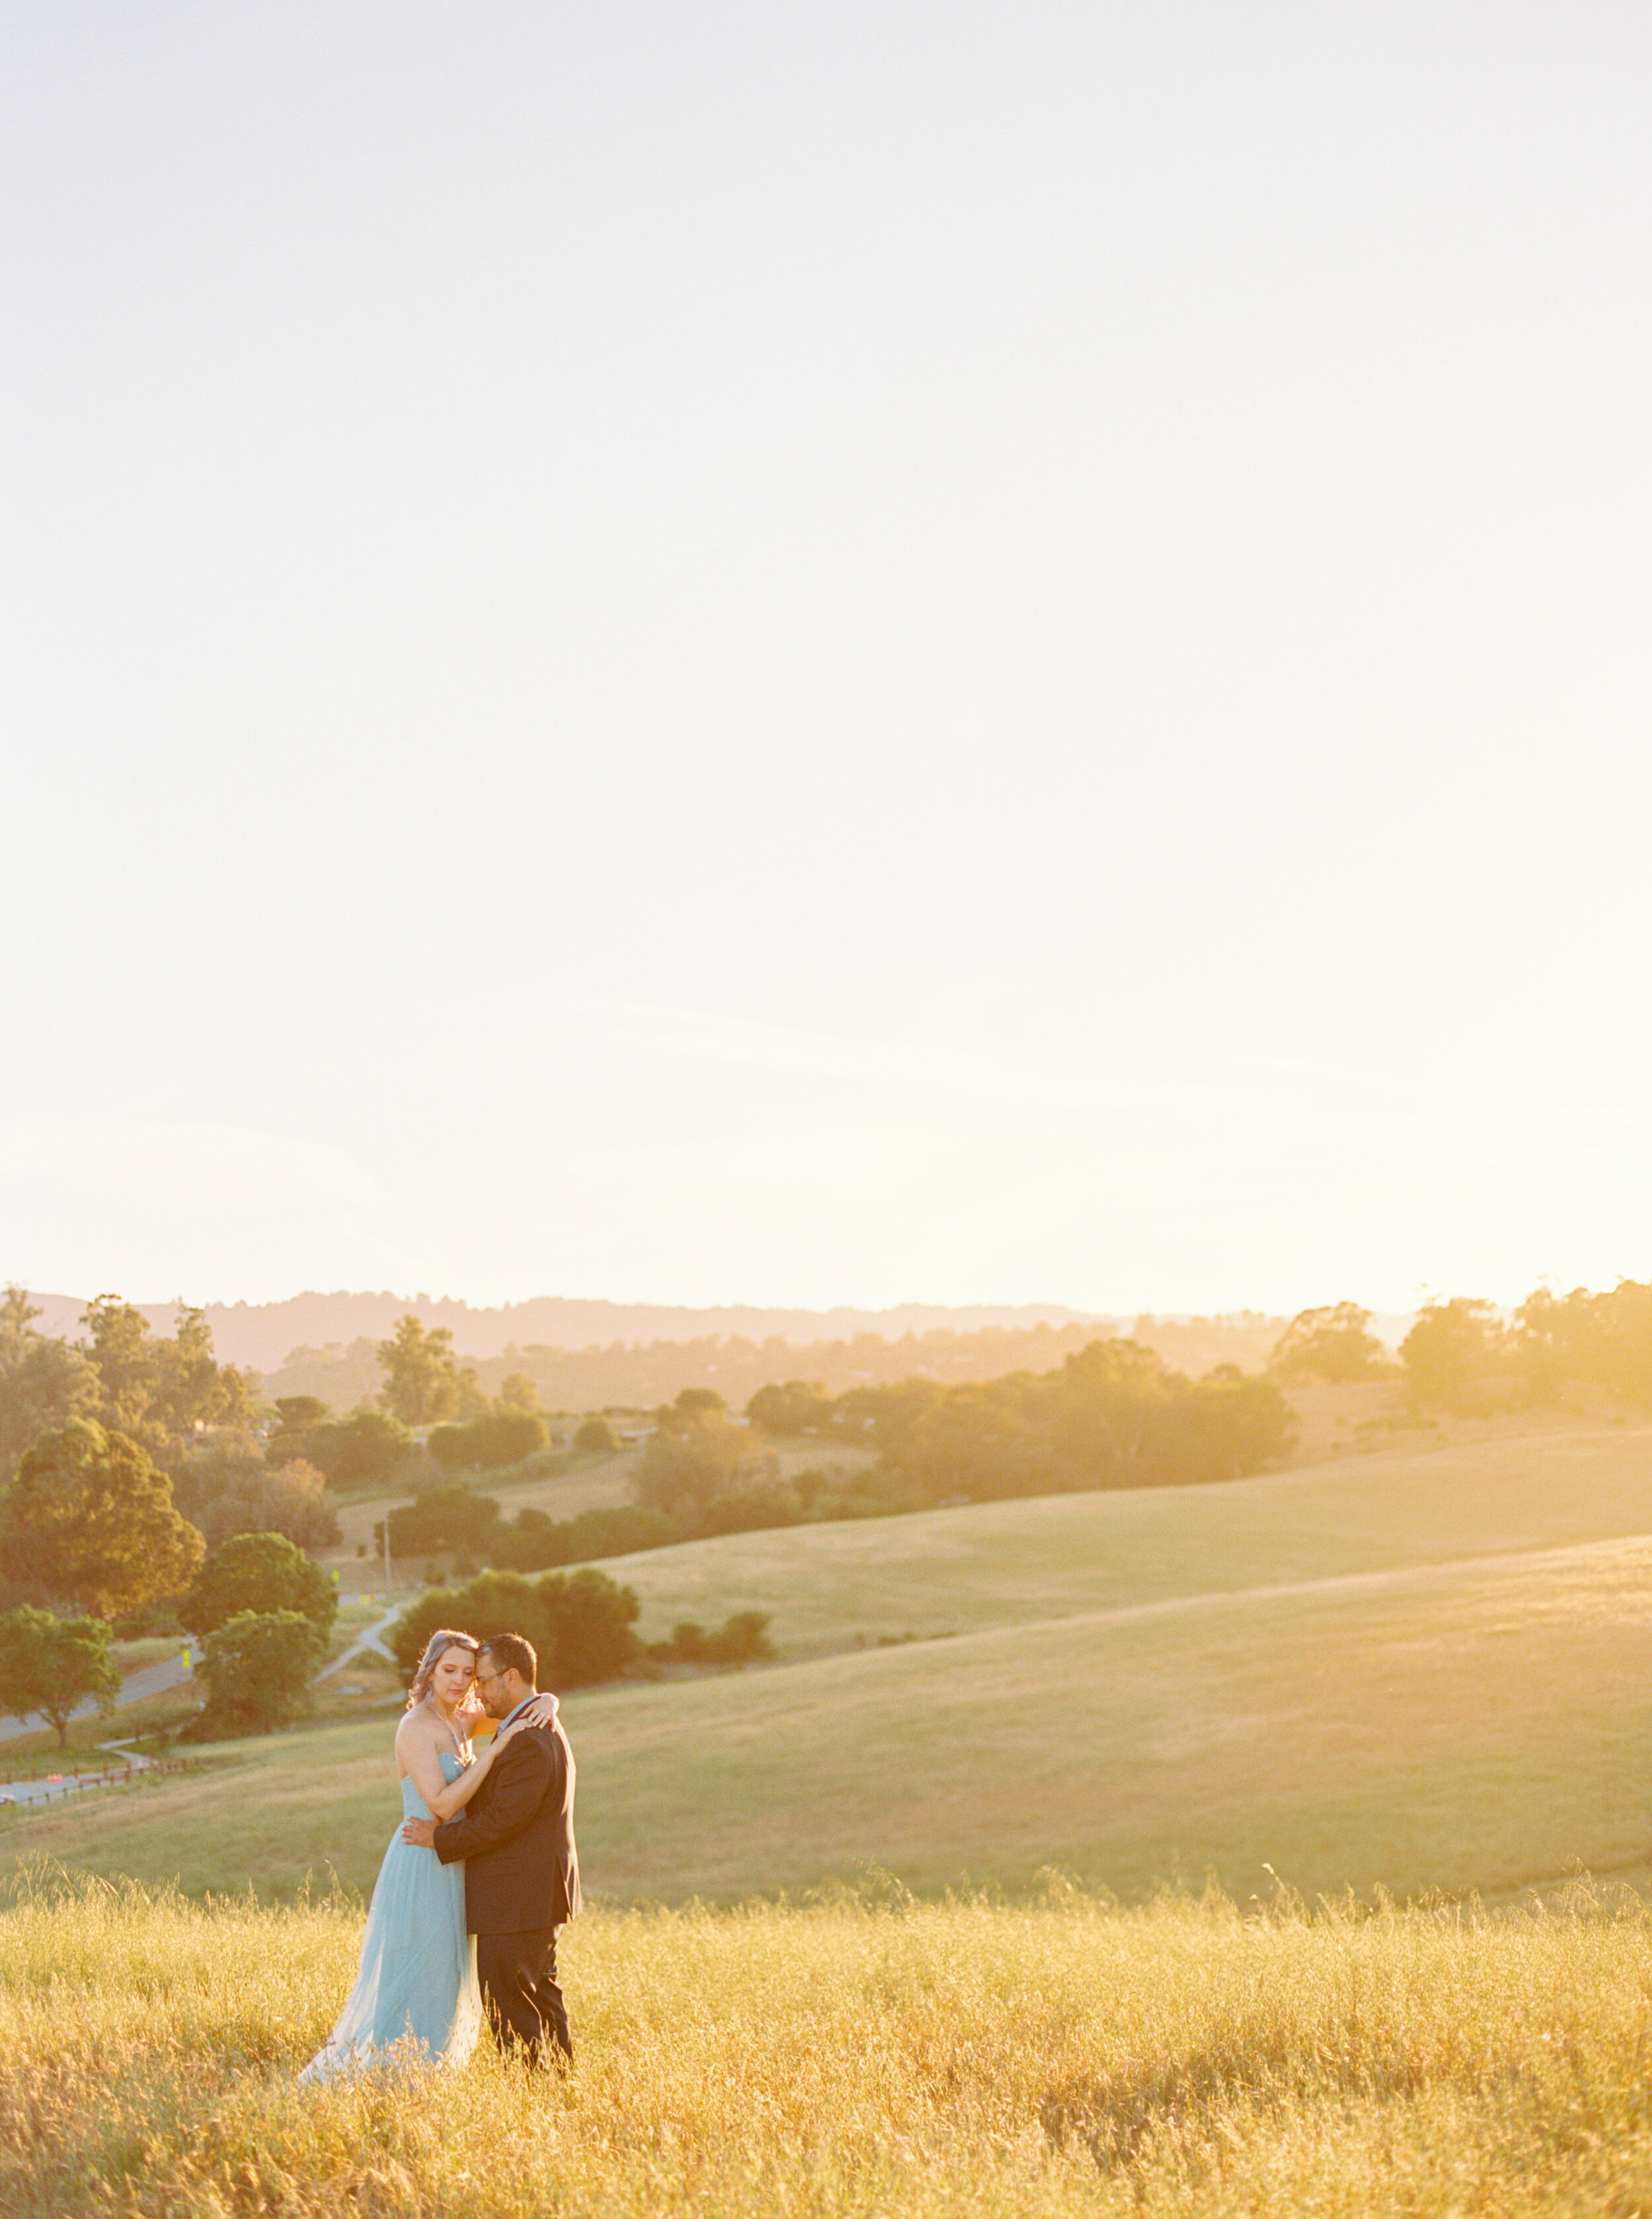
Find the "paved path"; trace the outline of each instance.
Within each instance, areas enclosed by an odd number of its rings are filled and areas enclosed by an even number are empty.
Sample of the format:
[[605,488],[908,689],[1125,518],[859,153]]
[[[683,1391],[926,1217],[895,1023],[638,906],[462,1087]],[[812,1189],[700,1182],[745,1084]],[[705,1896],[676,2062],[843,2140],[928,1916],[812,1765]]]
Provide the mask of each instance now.
[[[117,1702],[122,1707],[176,1688],[193,1676],[194,1661],[184,1663],[184,1655],[198,1661],[201,1652],[200,1643],[187,1637],[181,1640],[178,1654],[124,1676]],[[394,1664],[395,1660],[382,1638],[406,1607],[405,1601],[394,1605],[317,1675],[318,1681],[330,1678],[364,1653],[372,1653]],[[37,1712],[26,1719],[0,1719],[0,1742],[10,1740],[27,1733],[50,1730],[50,1721]],[[71,1715],[77,1719],[96,1714],[98,1706],[87,1697]]]
[[396,1660],[382,1638],[401,1615],[406,1605],[399,1603],[391,1607],[377,1622],[358,1636],[351,1644],[316,1675],[317,1683],[332,1677],[362,1656],[371,1653],[394,1665]]
[[[122,1706],[170,1690],[192,1677],[193,1663],[183,1661],[185,1652],[192,1658],[199,1657],[199,1645],[190,1640],[181,1644],[179,1654],[124,1676],[117,1702]],[[50,1730],[50,1722],[39,1713],[23,1719],[10,1719],[0,1722],[0,1743],[29,1732]],[[71,1715],[75,1719],[96,1714],[97,1706],[90,1696],[80,1703]]]

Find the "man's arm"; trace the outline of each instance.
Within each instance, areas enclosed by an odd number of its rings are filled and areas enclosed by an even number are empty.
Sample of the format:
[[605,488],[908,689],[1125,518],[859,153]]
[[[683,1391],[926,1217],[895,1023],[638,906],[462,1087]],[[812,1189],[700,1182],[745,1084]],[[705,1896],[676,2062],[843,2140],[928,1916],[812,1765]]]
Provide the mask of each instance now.
[[436,1827],[431,1843],[442,1862],[450,1863],[502,1845],[525,1831],[538,1810],[551,1781],[555,1762],[550,1738],[534,1731],[516,1734],[503,1750],[494,1768],[490,1792],[484,1808],[474,1815],[469,1811]]

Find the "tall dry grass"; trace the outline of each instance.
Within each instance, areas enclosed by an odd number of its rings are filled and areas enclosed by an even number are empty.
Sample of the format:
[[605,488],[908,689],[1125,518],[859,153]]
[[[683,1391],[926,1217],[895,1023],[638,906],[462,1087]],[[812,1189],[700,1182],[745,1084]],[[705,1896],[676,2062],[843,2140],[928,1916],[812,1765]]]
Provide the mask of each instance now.
[[1617,2214],[1652,2210],[1649,1920],[1583,1894],[1562,1912],[1268,1911],[1179,1899],[1125,1913],[1058,1890],[1040,1907],[848,1900],[793,1908],[596,1914],[569,1930],[563,1955],[581,2056],[574,2076],[531,2079],[485,2049],[463,2075],[415,2069],[332,2090],[298,2087],[294,2073],[320,2041],[351,1978],[361,1914],[342,1899],[280,1911],[53,1878],[37,1870],[0,1915],[0,2209],[10,2215],[290,2215],[757,2214],[841,2219],[1096,2213]]

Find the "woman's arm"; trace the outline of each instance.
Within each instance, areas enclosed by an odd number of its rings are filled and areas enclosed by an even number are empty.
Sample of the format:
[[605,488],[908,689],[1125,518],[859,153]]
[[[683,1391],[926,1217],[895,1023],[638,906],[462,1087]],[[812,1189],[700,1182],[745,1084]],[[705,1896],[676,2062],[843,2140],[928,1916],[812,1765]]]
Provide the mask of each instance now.
[[444,1780],[435,1795],[427,1792],[421,1779],[418,1783],[433,1815],[440,1821],[451,1817],[469,1802],[495,1762],[500,1752],[524,1727],[540,1722],[526,1712],[495,1732],[483,1751],[471,1762],[457,1780],[449,1784]]

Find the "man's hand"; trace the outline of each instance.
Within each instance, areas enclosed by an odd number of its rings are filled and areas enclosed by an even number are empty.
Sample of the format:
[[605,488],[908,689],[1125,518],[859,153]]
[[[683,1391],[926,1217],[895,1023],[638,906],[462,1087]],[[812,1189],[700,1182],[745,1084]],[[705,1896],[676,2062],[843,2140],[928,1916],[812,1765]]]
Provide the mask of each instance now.
[[432,1819],[410,1819],[405,1823],[401,1831],[401,1840],[412,1845],[429,1849],[433,1847],[433,1838],[438,1821]]

